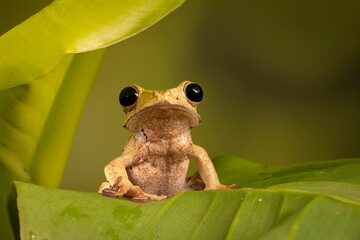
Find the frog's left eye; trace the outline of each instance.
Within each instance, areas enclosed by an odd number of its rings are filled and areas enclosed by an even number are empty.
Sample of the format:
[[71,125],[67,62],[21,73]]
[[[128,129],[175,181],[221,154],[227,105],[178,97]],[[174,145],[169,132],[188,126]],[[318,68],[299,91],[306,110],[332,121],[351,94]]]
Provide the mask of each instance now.
[[125,88],[120,92],[119,99],[120,104],[124,107],[128,107],[135,104],[138,98],[138,93],[137,89],[131,86]]
[[185,94],[189,101],[190,101],[196,105],[197,104],[201,102],[203,98],[203,91],[199,84],[194,83],[190,83],[186,85],[184,90]]

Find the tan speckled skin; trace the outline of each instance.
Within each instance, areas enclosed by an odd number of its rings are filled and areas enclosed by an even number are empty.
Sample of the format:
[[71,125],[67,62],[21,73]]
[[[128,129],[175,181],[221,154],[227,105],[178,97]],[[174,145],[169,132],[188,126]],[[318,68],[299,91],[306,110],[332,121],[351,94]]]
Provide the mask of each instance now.
[[200,122],[200,118],[196,110],[197,103],[189,101],[184,92],[184,88],[190,83],[186,81],[182,83],[176,88],[171,89],[164,91],[153,91],[145,90],[139,86],[134,85],[138,91],[138,100],[134,106],[125,107],[124,110],[127,115],[124,127],[133,132],[133,135],[124,149],[122,155],[110,162],[105,168],[105,173],[107,181],[101,185],[99,192],[106,195],[113,192],[115,196],[129,196],[134,197],[133,194],[127,194],[136,186],[141,187],[136,192],[135,197],[160,200],[166,197],[171,197],[178,193],[183,191],[185,187],[185,180],[188,168],[190,157],[194,157],[197,162],[200,175],[205,184],[205,189],[213,189],[228,188],[219,182],[218,177],[211,161],[204,149],[192,143],[190,132],[191,128],[197,126]]

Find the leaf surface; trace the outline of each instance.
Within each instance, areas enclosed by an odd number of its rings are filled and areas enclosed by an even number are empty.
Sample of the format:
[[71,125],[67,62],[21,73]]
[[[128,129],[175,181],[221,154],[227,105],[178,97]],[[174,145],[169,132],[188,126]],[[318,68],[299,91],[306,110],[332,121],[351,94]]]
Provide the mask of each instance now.
[[[254,163],[232,156],[224,156],[215,160],[219,175],[224,177],[222,181],[228,180],[247,185],[253,188],[243,188],[232,190],[204,191],[184,192],[170,199],[158,202],[136,203],[126,199],[117,199],[107,198],[95,193],[86,193],[55,189],[48,189],[34,185],[16,182],[13,193],[17,193],[9,201],[11,209],[18,209],[19,217],[13,216],[14,225],[20,224],[19,236],[25,239],[33,237],[53,239],[166,239],[313,239],[360,239],[360,209],[359,178],[355,175],[344,177],[349,172],[358,172],[360,168],[360,159],[340,160],[310,163],[292,166],[273,168]],[[314,177],[314,170],[325,172]],[[268,173],[276,177],[263,179]],[[232,172],[229,167],[228,163],[235,164]]]
[[[102,49],[96,51],[74,55],[68,55],[61,60],[55,70],[44,78],[34,83],[0,91],[0,175],[2,179],[0,186],[0,220],[6,224],[7,220],[5,209],[5,200],[9,186],[12,180],[30,181],[47,186],[55,187],[60,184],[75,130],[83,107],[99,66],[106,51]],[[9,228],[4,227],[4,231]]]
[[154,0],[150,1],[142,0],[109,0],[105,1],[101,0],[56,0],[42,10],[0,37],[0,89],[3,89],[31,82],[38,79],[52,71],[63,56],[68,53],[76,53],[94,50],[105,47],[129,37],[147,28],[162,18],[167,14],[179,6],[185,0]]

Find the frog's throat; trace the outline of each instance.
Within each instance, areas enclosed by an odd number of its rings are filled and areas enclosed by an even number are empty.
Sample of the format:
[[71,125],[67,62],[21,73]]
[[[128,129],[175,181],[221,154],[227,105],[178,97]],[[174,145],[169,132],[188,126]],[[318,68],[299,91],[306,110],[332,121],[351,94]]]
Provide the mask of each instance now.
[[167,104],[157,103],[159,104],[149,106],[139,111],[127,116],[127,119],[125,120],[124,127],[127,129],[132,130],[133,126],[133,125],[136,121],[137,120],[141,119],[144,115],[152,111],[161,110],[173,110],[182,113],[190,123],[190,127],[192,128],[200,124],[201,123],[201,119],[199,115],[196,111],[196,110],[193,111],[188,108],[181,105],[171,104]]

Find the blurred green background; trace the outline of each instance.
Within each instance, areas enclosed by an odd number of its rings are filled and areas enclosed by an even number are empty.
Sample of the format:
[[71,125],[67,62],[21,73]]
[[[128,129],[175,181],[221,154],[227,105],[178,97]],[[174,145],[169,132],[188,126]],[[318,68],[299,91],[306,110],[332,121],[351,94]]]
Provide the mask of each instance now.
[[[275,165],[307,161],[356,157],[360,157],[360,2],[355,0],[337,1],[284,1],[229,1],[191,0],[157,24],[136,36],[110,47],[101,68],[80,122],[64,177],[63,188],[94,191],[104,179],[103,168],[107,163],[120,154],[124,145],[130,136],[129,132],[122,128],[124,114],[118,102],[118,93],[127,85],[135,83],[147,89],[165,89],[175,87],[183,80],[191,80],[202,84],[205,96],[198,109],[203,121],[201,125],[192,131],[193,141],[207,149],[211,157],[223,154],[234,154],[257,162]],[[16,1],[0,6],[1,34],[45,6],[50,1]]]

